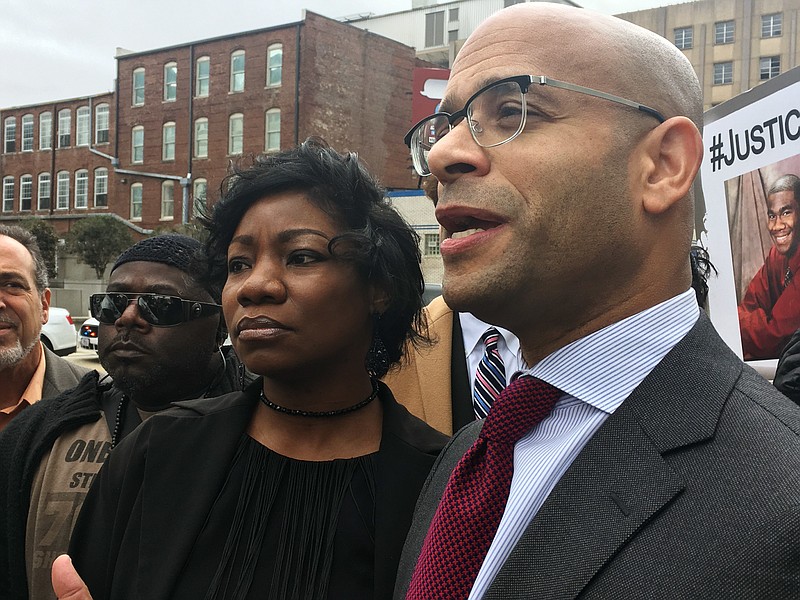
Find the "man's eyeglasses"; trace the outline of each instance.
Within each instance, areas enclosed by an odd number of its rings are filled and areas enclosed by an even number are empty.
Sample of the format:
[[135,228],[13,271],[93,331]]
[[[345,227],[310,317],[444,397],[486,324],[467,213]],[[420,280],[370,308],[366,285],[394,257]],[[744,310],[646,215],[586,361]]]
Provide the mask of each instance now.
[[426,176],[431,174],[427,159],[431,148],[465,117],[473,138],[478,145],[485,148],[499,146],[512,140],[520,134],[525,127],[527,115],[526,95],[533,84],[569,90],[603,99],[630,107],[652,116],[662,123],[667,119],[657,110],[612,94],[542,76],[520,75],[499,80],[482,88],[467,101],[463,109],[452,113],[441,112],[430,116],[417,123],[405,136],[404,141],[410,149],[414,167],[420,176]]
[[120,318],[130,303],[135,302],[142,318],[153,326],[166,327],[176,326],[192,320],[219,313],[221,305],[184,299],[180,297],[149,293],[139,294],[128,292],[108,292],[106,293],[92,294],[89,299],[89,308],[91,315],[101,323],[106,324],[112,324]]

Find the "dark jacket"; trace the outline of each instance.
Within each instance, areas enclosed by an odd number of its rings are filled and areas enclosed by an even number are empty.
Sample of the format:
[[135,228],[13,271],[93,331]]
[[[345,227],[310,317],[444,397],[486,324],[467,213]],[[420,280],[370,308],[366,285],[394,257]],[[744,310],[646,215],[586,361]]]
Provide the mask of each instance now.
[[[685,599],[721,600],[746,599],[790,600],[800,597],[800,410],[732,353],[703,314],[691,331],[678,343],[588,441],[533,518],[485,594],[484,600],[541,598],[550,600]],[[443,453],[421,495],[399,569],[396,599],[404,598],[429,524],[454,465],[476,437],[482,423],[477,422],[462,429]]]
[[[113,386],[109,377],[100,380],[97,371],[88,371],[76,387],[55,397],[37,402],[17,416],[0,434],[0,599],[28,600],[28,593],[25,554],[25,540],[32,482],[42,460],[60,436],[102,418],[104,408],[111,432],[122,393]],[[230,347],[224,347],[227,369],[206,395],[221,395],[242,388],[242,375],[246,384],[253,380],[253,376],[246,373]],[[121,438],[136,427],[142,420],[132,403],[127,402]]]
[[[70,552],[78,572],[84,577],[95,598],[169,600],[172,590],[213,503],[225,481],[232,459],[257,403],[261,387],[259,381],[244,391],[212,400],[198,400],[180,403],[179,407],[151,417],[115,450],[88,496],[72,537]],[[384,411],[382,436],[377,459],[375,513],[375,599],[390,598],[394,584],[397,564],[419,490],[447,438],[411,415],[395,401],[388,388],[381,383],[379,394]]]

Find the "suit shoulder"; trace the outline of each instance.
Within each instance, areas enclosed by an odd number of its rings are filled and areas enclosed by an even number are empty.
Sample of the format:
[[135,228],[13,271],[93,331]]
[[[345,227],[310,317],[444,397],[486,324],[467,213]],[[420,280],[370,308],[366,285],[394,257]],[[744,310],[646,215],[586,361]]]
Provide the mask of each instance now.
[[746,366],[743,371],[734,389],[749,402],[740,404],[736,403],[729,407],[732,411],[736,408],[743,412],[749,403],[752,410],[765,413],[766,418],[774,420],[786,429],[787,435],[797,438],[800,436],[800,408],[752,369]]

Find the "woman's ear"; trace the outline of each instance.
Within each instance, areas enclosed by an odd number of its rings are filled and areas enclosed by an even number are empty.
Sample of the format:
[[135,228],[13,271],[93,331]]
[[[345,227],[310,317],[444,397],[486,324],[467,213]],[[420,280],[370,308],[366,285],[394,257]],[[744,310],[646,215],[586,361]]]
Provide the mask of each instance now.
[[389,295],[384,289],[373,284],[370,291],[370,306],[372,314],[382,315],[385,312],[389,305]]
[[651,214],[661,214],[688,195],[701,163],[703,151],[702,138],[697,128],[691,120],[685,117],[672,117],[650,132],[641,143],[638,152],[640,172],[639,181],[640,188],[638,196],[642,199],[644,210]]

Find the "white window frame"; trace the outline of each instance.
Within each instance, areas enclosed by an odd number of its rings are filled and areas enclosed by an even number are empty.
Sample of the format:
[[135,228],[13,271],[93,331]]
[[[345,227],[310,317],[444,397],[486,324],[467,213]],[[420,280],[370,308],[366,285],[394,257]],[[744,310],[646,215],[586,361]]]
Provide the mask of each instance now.
[[765,38],[782,37],[782,13],[773,13],[771,14],[762,15],[761,20],[761,38]]
[[66,108],[58,111],[58,148],[66,148],[71,146],[71,125],[72,117],[70,108]]
[[109,143],[110,119],[110,108],[108,103],[100,103],[95,108],[95,144],[102,144]]
[[108,208],[108,169],[104,167],[99,167],[94,170],[94,183],[93,204],[95,208]]
[[79,209],[88,209],[88,169],[80,169],[75,172],[75,185],[74,208]]
[[161,215],[160,220],[174,220],[174,192],[175,186],[173,180],[168,180],[161,183]]
[[46,111],[39,114],[39,150],[47,150],[52,149],[52,134],[53,130],[52,125],[52,112]]
[[193,217],[197,217],[202,212],[204,213],[207,206],[207,180],[203,178],[199,178],[193,181],[193,191],[192,195],[193,199],[192,205]]
[[9,116],[4,119],[4,153],[12,153],[16,152],[16,116]]
[[433,11],[425,14],[425,48],[441,47],[445,45],[445,11],[443,10]]
[[195,73],[195,97],[207,97],[210,92],[210,56],[202,56],[196,60]]
[[132,106],[143,106],[145,102],[145,76],[146,72],[144,67],[140,67],[133,70],[132,75],[132,96],[131,98]]
[[21,150],[24,152],[32,152],[34,149],[34,139],[35,135],[34,118],[34,114],[27,114],[22,116],[21,121]]
[[69,208],[70,188],[70,173],[67,171],[59,171],[57,174],[57,186],[56,210],[66,210]]
[[735,20],[727,20],[725,21],[720,21],[715,23],[714,28],[714,45],[722,45],[735,43]]
[[[37,190],[37,210],[49,210],[52,202],[52,189],[50,173],[48,172],[43,172],[38,175]],[[42,204],[44,199],[47,200],[46,204]]]
[[[244,91],[245,85],[246,54],[244,50],[236,50],[230,54],[230,82],[229,93],[239,93]],[[241,69],[237,65],[240,57],[241,59]]]
[[733,63],[730,61],[724,61],[713,64],[713,85],[729,85],[733,83]]
[[[228,141],[228,155],[239,155],[243,153],[244,124],[243,113],[236,113],[229,116]],[[238,127],[234,124],[238,122]]]
[[[265,152],[276,152],[280,150],[281,122],[281,110],[278,108],[271,108],[265,112]],[[275,116],[277,116],[277,127],[275,127]]]
[[135,183],[131,185],[130,200],[130,221],[142,221],[143,201],[143,183]]
[[424,256],[440,256],[440,233],[424,233],[424,248],[423,250]]
[[15,197],[15,180],[13,176],[4,176],[2,184],[2,212],[13,212],[14,201]]
[[693,49],[693,26],[683,26],[674,28],[673,33],[674,45],[679,49],[684,50]]
[[144,127],[140,125],[132,128],[131,133],[131,164],[142,164],[144,161]]
[[162,127],[162,161],[175,161],[175,130],[176,126],[175,122],[166,122]]
[[195,158],[208,158],[208,118],[202,117],[195,120],[194,127],[194,150],[193,154]]
[[[31,174],[25,174],[20,177],[20,185],[19,208],[20,212],[29,212],[32,210],[33,178]],[[27,208],[23,208],[23,202],[27,200]]]
[[283,44],[278,43],[270,45],[267,49],[267,60],[266,87],[280,87],[282,84]]
[[175,102],[177,99],[177,63],[173,61],[165,64],[163,70],[163,98],[164,102]]
[[87,106],[81,106],[76,111],[76,146],[89,146],[91,139],[91,109]]
[[781,72],[781,56],[769,56],[767,57],[760,57],[759,62],[759,81],[765,81],[777,77]]

